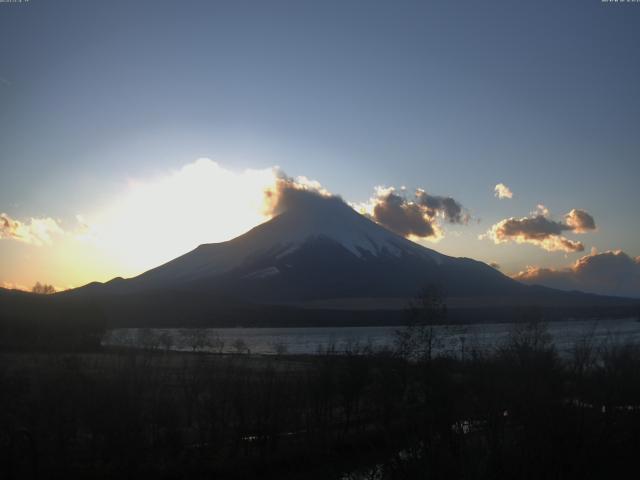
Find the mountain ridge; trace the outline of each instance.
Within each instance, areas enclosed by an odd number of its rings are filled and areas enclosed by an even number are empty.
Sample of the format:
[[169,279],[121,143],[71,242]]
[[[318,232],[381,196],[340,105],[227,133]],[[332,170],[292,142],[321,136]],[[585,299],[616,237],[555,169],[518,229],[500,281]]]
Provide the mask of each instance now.
[[201,245],[174,259],[128,280],[118,277],[104,283],[96,282],[58,295],[101,298],[107,303],[116,298],[133,304],[166,302],[166,298],[173,298],[177,305],[174,314],[179,315],[181,303],[184,309],[198,310],[197,316],[242,305],[300,307],[304,312],[314,308],[345,310],[339,305],[360,305],[357,309],[368,310],[380,299],[394,298],[392,311],[400,309],[425,286],[438,285],[443,289],[452,308],[468,309],[479,308],[518,308],[528,305],[580,308],[592,305],[628,304],[627,300],[521,284],[484,263],[470,258],[447,256],[397,235],[357,212],[338,197],[330,197],[306,191],[298,200],[273,218],[228,241]]
[[[58,293],[36,302],[29,298],[27,303],[49,304],[52,313],[73,309],[84,312],[87,305],[103,317],[110,327],[250,326],[257,327],[294,326],[398,325],[407,321],[405,312],[408,302],[424,287],[437,284],[444,290],[449,308],[448,321],[459,323],[515,321],[526,317],[532,306],[540,308],[545,319],[627,316],[635,310],[631,300],[569,292],[523,285],[484,263],[472,259],[447,256],[397,235],[356,212],[339,198],[309,194],[304,202],[294,204],[268,221],[229,241],[202,245],[168,262],[130,279],[117,277],[104,283],[94,282],[73,290]],[[3,310],[19,312],[25,307],[19,298],[5,295],[9,301],[0,303]],[[381,303],[379,299],[391,299],[395,305]]]
[[[397,235],[358,213],[339,198],[314,195],[301,205],[291,208],[230,241],[201,245],[187,253],[130,279],[115,278],[103,284],[94,282],[75,290],[114,293],[130,293],[165,289],[210,290],[238,296],[263,301],[271,299],[275,301],[312,299],[363,294],[405,296],[411,296],[422,286],[433,283],[445,284],[451,293],[474,293],[469,276],[482,276],[476,287],[479,293],[488,292],[496,293],[496,289],[512,291],[522,289],[522,285],[483,263],[472,259],[449,257]],[[496,283],[494,290],[487,287]]]

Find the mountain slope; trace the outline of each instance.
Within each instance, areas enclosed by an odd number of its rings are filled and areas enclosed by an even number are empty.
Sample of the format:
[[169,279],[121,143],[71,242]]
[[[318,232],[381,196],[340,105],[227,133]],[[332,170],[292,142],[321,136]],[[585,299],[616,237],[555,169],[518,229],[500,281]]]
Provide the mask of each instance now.
[[91,284],[78,290],[96,293],[131,293],[164,290],[207,291],[238,298],[269,303],[344,297],[411,297],[422,287],[431,284],[441,284],[450,296],[510,295],[523,291],[523,286],[483,263],[469,259],[449,257],[410,241],[382,227],[356,212],[339,198],[315,195],[299,206],[292,208],[231,241],[203,245],[184,255],[131,279],[115,279],[105,284]]

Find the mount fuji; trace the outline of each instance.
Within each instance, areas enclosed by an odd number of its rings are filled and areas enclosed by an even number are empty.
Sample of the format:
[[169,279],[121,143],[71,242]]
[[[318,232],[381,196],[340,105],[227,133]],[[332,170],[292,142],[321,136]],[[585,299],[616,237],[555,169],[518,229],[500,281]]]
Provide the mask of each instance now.
[[444,255],[413,242],[388,230],[355,211],[338,197],[325,197],[311,193],[272,219],[229,241],[202,245],[180,257],[131,279],[115,279],[104,284],[93,283],[74,291],[95,294],[125,294],[158,291],[201,291],[261,303],[282,303],[315,301],[344,298],[409,298],[428,285],[439,284],[451,297],[478,297],[516,295],[530,289],[485,264],[468,258],[456,258]]
[[305,191],[272,219],[229,241],[202,245],[175,259],[133,278],[116,278],[105,283],[94,282],[79,288],[53,295],[74,301],[88,301],[100,308],[112,326],[172,326],[195,325],[220,326],[295,326],[393,324],[405,322],[404,312],[408,301],[425,287],[436,285],[446,293],[450,320],[464,322],[513,320],[530,306],[544,308],[548,318],[625,315],[632,304],[628,299],[592,295],[521,284],[482,262],[447,256],[413,242],[388,230],[355,211],[338,197],[328,197]]

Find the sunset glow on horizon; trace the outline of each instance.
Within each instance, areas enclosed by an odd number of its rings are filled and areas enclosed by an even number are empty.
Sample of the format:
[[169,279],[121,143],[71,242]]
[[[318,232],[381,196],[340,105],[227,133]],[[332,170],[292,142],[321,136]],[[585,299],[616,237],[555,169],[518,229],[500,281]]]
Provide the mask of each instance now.
[[[284,185],[297,189],[311,190],[323,196],[336,195],[324,188],[320,182],[301,176],[291,179],[276,166],[259,170],[230,171],[211,159],[201,158],[180,168],[146,180],[130,179],[123,185],[121,193],[99,210],[75,214],[75,222],[67,224],[49,217],[20,220],[3,213],[3,239],[9,240],[26,253],[19,269],[8,274],[5,269],[1,287],[27,290],[38,280],[53,284],[58,291],[77,287],[93,281],[105,281],[118,276],[129,277],[137,275],[186,253],[201,244],[228,241],[279,213],[274,210],[279,190]],[[449,243],[455,243],[466,229],[469,234],[482,227],[454,198],[431,195],[420,187],[413,194],[404,186],[400,188],[375,186],[373,195],[367,202],[351,202],[352,208],[376,222],[413,241],[431,248],[449,234]],[[553,227],[571,229],[583,233],[589,230],[552,221],[548,209],[539,205],[536,223],[546,222]],[[541,241],[535,240],[543,233],[537,232],[532,243],[539,243],[549,250],[552,241],[559,242],[553,234]],[[528,242],[525,231],[512,240],[516,243]],[[490,244],[480,241],[476,247],[478,254]],[[576,210],[567,215],[568,222],[576,222]],[[495,244],[508,242],[509,238],[504,235]],[[484,240],[487,234],[480,234],[477,239]],[[523,222],[535,221],[524,218]]]
[[[32,219],[28,225],[13,219],[17,226],[14,240],[30,247],[30,253],[40,254],[39,250],[56,263],[67,262],[62,274],[44,280],[55,285],[58,290],[78,286],[96,280],[104,281],[117,276],[132,276],[159,265],[187,252],[201,244],[225,241],[241,234],[270,218],[266,211],[265,192],[274,187],[277,177],[277,168],[258,170],[247,170],[237,173],[225,169],[211,159],[201,158],[177,170],[149,180],[129,180],[120,195],[103,208],[95,212],[83,212],[76,215],[76,224],[68,226],[51,218]],[[45,260],[30,272],[18,272],[17,279],[1,278],[5,287],[24,289],[47,276],[48,272],[42,269]]]

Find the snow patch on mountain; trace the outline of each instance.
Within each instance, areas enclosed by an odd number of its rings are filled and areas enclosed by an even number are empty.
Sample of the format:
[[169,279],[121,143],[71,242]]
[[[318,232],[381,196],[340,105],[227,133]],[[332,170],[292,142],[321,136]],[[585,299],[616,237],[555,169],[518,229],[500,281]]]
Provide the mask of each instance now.
[[309,240],[322,238],[329,239],[339,244],[358,257],[362,257],[366,254],[377,256],[385,254],[398,257],[405,254],[429,255],[436,263],[441,264],[444,257],[440,254],[406,239],[384,228],[358,213],[339,199],[323,199],[321,205],[290,210],[259,226],[245,234],[254,251],[266,251],[275,245],[286,246],[279,254],[277,258],[284,258]]
[[276,266],[272,266],[263,269],[252,272],[244,276],[243,278],[248,279],[262,279],[277,275],[281,272]]

